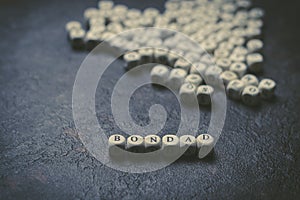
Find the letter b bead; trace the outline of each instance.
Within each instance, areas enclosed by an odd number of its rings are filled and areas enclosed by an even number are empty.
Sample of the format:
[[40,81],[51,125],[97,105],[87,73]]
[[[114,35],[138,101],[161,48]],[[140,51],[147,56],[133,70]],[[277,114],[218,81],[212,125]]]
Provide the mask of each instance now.
[[126,140],[124,136],[117,134],[115,134],[109,137],[109,155],[113,157],[121,156],[123,155],[122,153],[125,149]]

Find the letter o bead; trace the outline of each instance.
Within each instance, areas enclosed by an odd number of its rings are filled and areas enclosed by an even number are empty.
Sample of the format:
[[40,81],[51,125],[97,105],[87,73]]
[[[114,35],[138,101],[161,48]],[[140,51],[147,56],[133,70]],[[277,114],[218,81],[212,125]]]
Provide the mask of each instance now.
[[113,157],[121,156],[123,155],[122,152],[124,152],[126,143],[126,138],[123,136],[118,134],[114,134],[109,137],[108,143],[109,151],[109,155]]
[[138,135],[131,135],[131,136],[127,138],[127,144],[126,149],[131,152],[138,153],[143,153],[144,151],[144,138]]

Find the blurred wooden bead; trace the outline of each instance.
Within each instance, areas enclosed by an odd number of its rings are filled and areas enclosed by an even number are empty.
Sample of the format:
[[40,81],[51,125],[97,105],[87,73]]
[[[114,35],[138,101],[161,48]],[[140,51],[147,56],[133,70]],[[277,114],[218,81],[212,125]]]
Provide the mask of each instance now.
[[67,23],[65,27],[66,31],[69,33],[71,30],[76,29],[82,29],[81,23],[77,21],[71,21]]
[[99,12],[99,10],[95,8],[87,8],[84,12],[84,17],[87,22],[89,21],[89,19],[93,18],[97,18],[95,17],[98,16]]
[[217,47],[217,43],[213,41],[205,40],[206,41],[202,42],[200,46],[209,53],[213,53],[213,52]]
[[258,86],[259,82],[256,76],[249,74],[245,75],[241,78],[241,80],[245,85],[246,86],[250,86],[250,85],[254,86]]
[[204,76],[204,74],[207,68],[207,65],[201,62],[196,62],[198,63],[193,63],[193,64],[190,69],[190,74],[197,74],[201,76]]
[[230,81],[238,79],[238,77],[234,72],[230,71],[225,71],[220,74],[220,80],[221,78],[223,82],[226,86]]
[[124,155],[121,153],[125,150],[126,140],[124,136],[117,134],[110,136],[108,142],[109,151],[109,155],[114,157],[115,156],[120,156]]
[[241,62],[237,62],[233,63],[230,67],[229,70],[237,74],[240,78],[245,75],[245,74],[247,70],[247,68],[246,64],[245,64]]
[[127,138],[127,142],[126,149],[131,152],[138,153],[143,153],[144,151],[144,138],[138,135],[132,135]]
[[137,66],[138,66],[140,59],[140,54],[136,52],[130,52],[126,53],[123,57],[126,63],[126,69],[130,70],[131,69]]
[[183,56],[184,52],[179,50],[171,50],[170,52],[169,50],[168,59],[168,64],[172,67],[174,67],[175,64],[178,59]]
[[230,37],[228,42],[234,45],[235,46],[240,46],[244,45],[245,41],[246,40],[242,37]]
[[165,64],[165,65],[168,64],[168,50],[167,50],[163,48],[155,48],[154,51],[154,58],[156,63]]
[[213,136],[212,136],[208,134],[202,134],[198,136],[196,140],[197,140],[197,148],[199,149],[198,153],[198,157],[201,159],[208,155],[212,150],[214,146],[214,140]]
[[166,66],[162,65],[156,65],[151,71],[151,79],[152,83],[164,85],[167,81],[170,73],[169,69]]
[[147,135],[144,139],[145,148],[145,152],[152,152],[160,149],[161,147],[161,138],[159,136],[155,135]]
[[230,55],[229,59],[233,62],[245,62],[246,58],[246,56],[244,55],[234,53]]
[[219,81],[219,77],[223,70],[220,67],[216,66],[210,66],[210,68],[209,66],[205,72],[204,77],[203,77],[205,82],[208,84],[214,84]]
[[221,48],[217,49],[214,51],[214,57],[219,58],[226,58],[230,55],[230,51],[229,51],[225,49],[221,49],[223,48],[219,49]]
[[243,55],[247,55],[249,53],[248,49],[242,46],[238,46],[234,48],[232,53],[234,54]]
[[229,97],[230,98],[234,100],[239,100],[241,99],[241,95],[243,90],[245,86],[243,82],[240,80],[232,80],[232,82],[231,80],[227,86],[226,90]]
[[72,29],[69,33],[69,38],[72,48],[77,49],[83,49],[85,45],[84,40],[85,35],[85,31],[81,29]]
[[263,56],[261,54],[257,53],[252,53],[254,54],[249,54],[246,59],[247,63],[248,66],[250,71],[254,73],[258,73],[262,71],[263,60]]
[[89,52],[90,51],[96,47],[101,41],[100,40],[100,33],[93,31],[89,31],[86,35],[85,39],[86,43],[86,48]]
[[270,99],[274,96],[274,92],[276,87],[276,85],[275,81],[274,81],[270,79],[265,79],[261,80],[258,87],[260,91],[260,96],[264,99]]
[[254,27],[248,27],[246,30],[246,37],[249,39],[261,39],[262,37],[262,32],[260,28]]
[[175,68],[179,68],[185,70],[187,72],[188,72],[191,66],[191,62],[190,64],[186,59],[180,58],[175,62],[174,67]]
[[151,63],[153,62],[153,58],[154,52],[153,48],[142,48],[138,50],[138,54],[139,53],[141,58],[140,59],[140,63],[143,64]]
[[247,105],[251,106],[255,106],[259,104],[260,100],[260,94],[259,89],[255,86],[249,85],[251,86],[246,86],[243,91],[242,94],[242,99],[243,103],[245,103]]
[[184,156],[192,156],[196,154],[197,150],[197,145],[196,138],[194,136],[190,135],[182,135],[184,136],[180,136],[180,147],[181,151],[184,151]]
[[196,86],[198,86],[202,84],[203,82],[203,80],[199,74],[190,74],[186,77],[184,82],[186,83],[190,83]]
[[186,103],[193,103],[196,98],[196,91],[197,87],[194,85],[190,83],[184,83],[180,88],[180,89],[179,93],[181,102]]
[[232,62],[231,61],[230,59],[226,58],[221,58],[216,61],[216,65],[221,68],[225,71],[225,70],[229,70],[230,67]]
[[141,17],[141,11],[137,9],[131,9],[126,13],[126,17],[129,19],[133,19],[133,20],[138,18]]
[[174,68],[176,69],[172,69],[168,78],[168,84],[171,88],[175,90],[179,90],[179,89],[184,82],[186,75],[187,77],[187,72],[185,70],[178,68]]
[[212,87],[208,85],[202,85],[198,87],[196,95],[197,95],[197,98],[200,105],[210,105],[211,103],[211,98],[214,92],[214,91],[213,87]]
[[264,10],[260,8],[254,8],[250,10],[249,13],[249,17],[252,18],[257,19],[258,18],[262,18],[264,15]]
[[166,135],[162,137],[162,147],[163,155],[166,157],[174,157],[179,155],[179,138],[175,135]]
[[114,5],[113,1],[107,0],[101,0],[100,2],[99,0],[98,6],[99,8],[104,10],[108,10],[112,9]]
[[261,51],[263,47],[263,43],[262,41],[257,39],[253,39],[253,40],[248,41],[246,45],[249,52],[254,53],[261,52]]

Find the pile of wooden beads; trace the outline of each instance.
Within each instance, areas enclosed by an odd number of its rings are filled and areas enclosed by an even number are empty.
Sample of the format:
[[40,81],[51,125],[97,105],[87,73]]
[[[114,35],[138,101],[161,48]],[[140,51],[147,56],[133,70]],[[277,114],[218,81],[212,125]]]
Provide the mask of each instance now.
[[180,155],[180,152],[185,152],[181,155],[186,156],[196,156],[201,159],[208,155],[214,147],[214,139],[211,135],[207,134],[202,134],[197,137],[190,135],[183,135],[179,137],[178,136],[169,134],[162,137],[162,138],[156,135],[148,135],[144,137],[137,135],[131,135],[126,139],[123,135],[115,134],[110,136],[108,141],[109,151],[110,156],[114,157],[123,156],[122,152],[126,151],[136,153],[147,153],[156,151],[161,150],[163,156],[168,157]]
[[[126,62],[126,68],[130,69],[141,64],[154,62],[159,64],[152,69],[151,76],[153,83],[168,84],[178,90],[183,99],[189,98],[189,95],[196,95],[201,105],[209,105],[211,96],[214,92],[214,88],[205,84],[204,80],[218,76],[223,81],[229,98],[236,100],[241,100],[247,105],[258,105],[261,98],[266,99],[272,98],[276,85],[272,79],[263,79],[259,81],[255,74],[262,72],[263,57],[262,52],[263,45],[262,32],[264,11],[259,8],[252,8],[250,0],[196,0],[194,1],[169,1],[165,3],[165,10],[163,14],[154,8],[148,8],[143,11],[131,9],[124,5],[116,5],[111,1],[100,1],[97,8],[89,8],[85,10],[84,15],[87,31],[77,20],[67,23],[66,28],[69,40],[73,48],[91,50],[101,42],[113,37],[120,33],[134,28],[145,27],[157,27],[177,31],[185,34],[196,42],[213,57],[209,58],[203,51],[195,51],[192,44],[178,34],[170,34],[162,30],[134,31],[128,32],[127,36],[117,37],[109,44],[115,48],[123,51],[129,49],[140,49],[126,53],[123,57]],[[149,46],[157,48],[142,48]],[[217,64],[212,66],[212,62]]]

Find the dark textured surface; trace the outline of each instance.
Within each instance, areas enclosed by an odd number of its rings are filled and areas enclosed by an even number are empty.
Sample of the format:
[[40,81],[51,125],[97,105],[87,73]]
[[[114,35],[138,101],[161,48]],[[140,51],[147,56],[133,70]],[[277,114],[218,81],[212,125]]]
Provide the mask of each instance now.
[[[85,57],[87,52],[73,52],[67,43],[64,28],[66,22],[73,19],[82,20],[82,14],[85,8],[96,5],[96,1],[29,0],[25,1],[6,0],[0,2],[0,51],[0,110],[0,199],[91,199],[95,198],[108,199],[123,198],[128,199],[142,197],[148,199],[192,199],[289,199],[298,199],[300,195],[300,160],[300,148],[299,99],[300,95],[299,66],[300,59],[299,44],[299,6],[295,3],[285,3],[281,1],[258,1],[258,5],[266,9],[265,30],[265,71],[263,76],[273,78],[278,82],[277,97],[274,102],[264,103],[259,109],[252,109],[229,100],[226,122],[222,135],[216,147],[214,156],[203,161],[186,161],[180,160],[159,171],[142,174],[129,174],[116,171],[106,167],[92,157],[81,144],[74,129],[71,108],[72,88],[77,70]],[[171,94],[154,90],[149,86],[145,86],[136,92],[132,100],[136,106],[132,108],[133,116],[138,123],[146,124],[148,119],[144,111],[154,102],[165,103],[171,116],[164,130],[169,132],[176,131],[178,114],[169,103],[173,98]],[[99,120],[109,134],[119,130],[114,124],[109,109],[110,90],[123,71],[117,62],[106,74],[97,91],[97,109]],[[143,1],[125,1],[130,6],[141,8],[154,4],[151,0]],[[201,116],[205,122],[201,125],[201,131],[206,129],[209,118],[209,112],[204,112]],[[154,7],[161,8],[164,2],[159,2]]]

